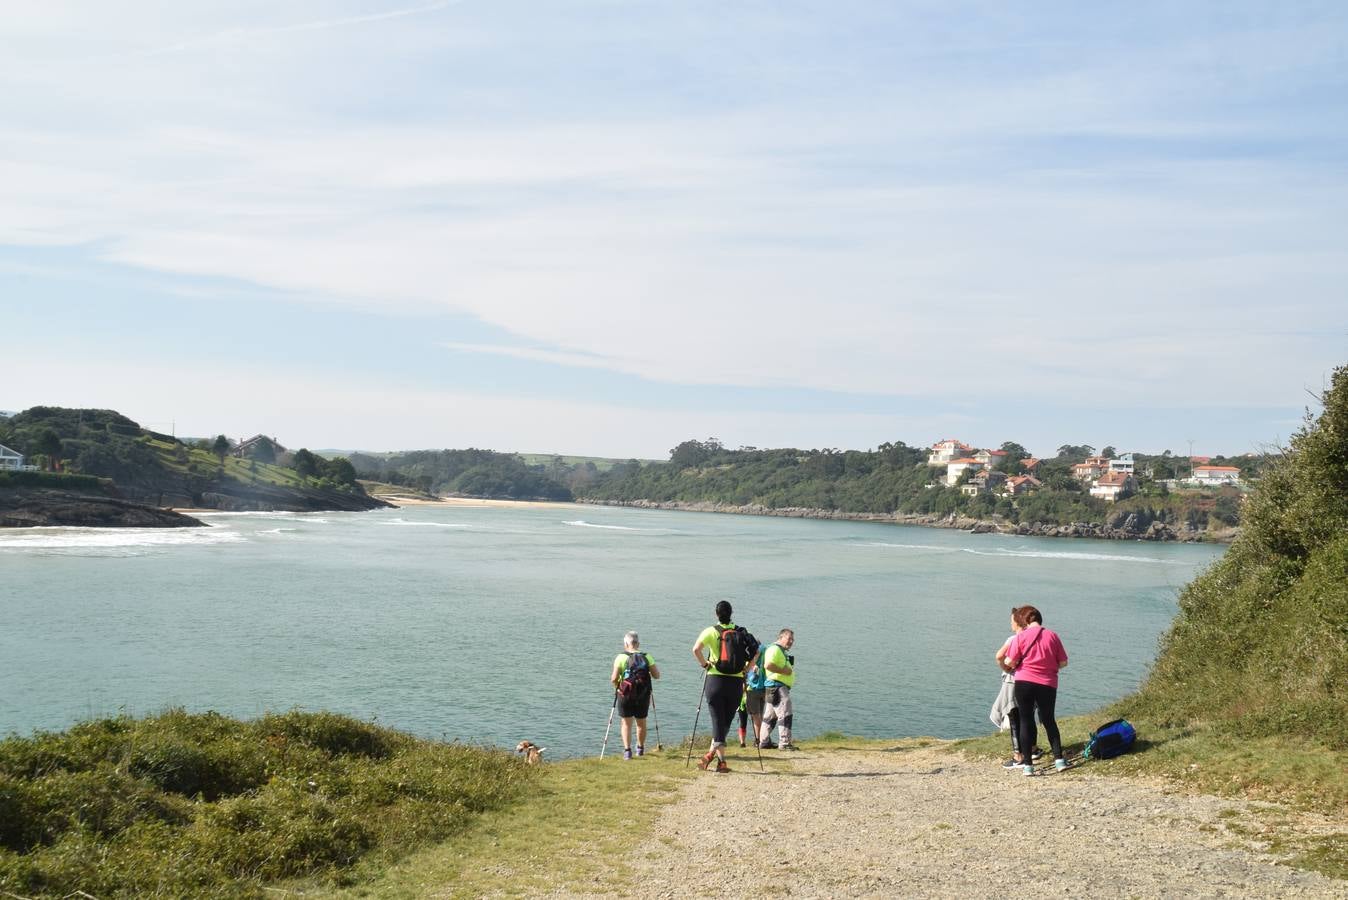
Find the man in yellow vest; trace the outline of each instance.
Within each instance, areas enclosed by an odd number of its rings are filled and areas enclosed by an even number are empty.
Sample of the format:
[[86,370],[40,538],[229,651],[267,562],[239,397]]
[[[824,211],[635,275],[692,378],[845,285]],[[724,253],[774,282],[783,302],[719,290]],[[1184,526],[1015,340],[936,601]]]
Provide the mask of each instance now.
[[794,643],[794,631],[785,627],[779,633],[776,641],[768,647],[763,657],[767,678],[763,717],[759,737],[759,747],[771,747],[770,737],[774,726],[779,726],[779,750],[794,751],[798,749],[792,742],[791,734],[793,714],[791,692],[795,680],[794,657],[788,654]]

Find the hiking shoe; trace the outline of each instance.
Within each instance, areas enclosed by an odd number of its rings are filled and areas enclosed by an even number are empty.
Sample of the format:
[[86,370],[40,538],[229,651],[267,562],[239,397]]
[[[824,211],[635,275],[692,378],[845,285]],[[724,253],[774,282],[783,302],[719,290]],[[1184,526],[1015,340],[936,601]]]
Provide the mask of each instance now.
[[625,748],[623,754],[623,760],[629,760],[633,758],[633,754],[631,748]]
[[718,760],[715,771],[718,774],[724,774],[732,772],[727,763],[723,760]]
[[715,755],[710,753],[701,758],[697,764],[697,766],[700,770],[707,771],[711,762]]
[[778,745],[771,741],[766,741],[759,744],[759,749],[778,749]]
[[638,745],[635,754],[638,758],[644,756],[644,745]]
[[1036,761],[1040,760],[1043,756],[1043,751],[1037,748],[1032,751],[1031,757],[1031,761]]
[[1026,764],[1022,766],[1022,771],[1025,776],[1035,776],[1036,774],[1035,769],[1033,765]]
[[799,751],[801,749],[793,743],[787,743],[781,745],[778,749],[782,751],[795,752]]
[[1067,760],[1063,758],[1057,758],[1054,762],[1054,769],[1059,772],[1064,771],[1069,768],[1069,764]]
[[1013,770],[1021,768],[1022,764],[1011,757],[1002,764],[1002,768],[1008,770]]

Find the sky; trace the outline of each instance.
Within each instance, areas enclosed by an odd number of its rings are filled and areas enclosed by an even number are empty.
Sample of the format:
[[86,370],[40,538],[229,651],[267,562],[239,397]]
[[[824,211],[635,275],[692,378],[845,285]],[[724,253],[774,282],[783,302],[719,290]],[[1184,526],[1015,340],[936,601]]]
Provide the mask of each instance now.
[[287,0],[17,1],[0,22],[0,410],[49,405],[113,408],[150,427],[187,436],[272,434],[289,447],[381,450],[456,447],[661,459],[683,439],[715,437],[727,445],[868,448],[892,440],[922,446],[951,436],[981,447],[1015,441],[1043,455],[1066,443],[1221,455],[1258,451],[1287,440],[1348,350],[1348,6],[1336,3],[1036,3],[567,0]]

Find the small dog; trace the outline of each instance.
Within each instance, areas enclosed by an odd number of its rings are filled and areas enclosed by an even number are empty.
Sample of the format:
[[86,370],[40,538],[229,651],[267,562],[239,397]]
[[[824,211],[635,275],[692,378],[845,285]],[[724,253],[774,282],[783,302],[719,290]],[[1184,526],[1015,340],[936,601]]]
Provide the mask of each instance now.
[[525,762],[529,765],[536,765],[542,762],[542,757],[547,748],[539,747],[527,740],[523,740],[517,745],[516,752],[525,754]]

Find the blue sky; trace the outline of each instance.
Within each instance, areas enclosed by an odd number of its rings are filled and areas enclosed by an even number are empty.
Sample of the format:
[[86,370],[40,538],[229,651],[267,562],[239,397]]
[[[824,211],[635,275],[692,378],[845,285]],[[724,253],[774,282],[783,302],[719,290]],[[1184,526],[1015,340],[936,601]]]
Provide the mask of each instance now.
[[110,407],[182,435],[273,433],[289,446],[383,449],[458,446],[659,458],[683,438],[715,436],[732,446],[870,447],[894,439],[922,445],[951,435],[982,446],[1013,439],[1042,454],[1065,442],[1216,453],[1255,451],[1287,437],[1348,348],[1348,11],[1336,4],[1086,4],[510,2],[62,3],[28,4],[0,21],[0,338],[7,364],[0,409],[46,404]]

